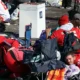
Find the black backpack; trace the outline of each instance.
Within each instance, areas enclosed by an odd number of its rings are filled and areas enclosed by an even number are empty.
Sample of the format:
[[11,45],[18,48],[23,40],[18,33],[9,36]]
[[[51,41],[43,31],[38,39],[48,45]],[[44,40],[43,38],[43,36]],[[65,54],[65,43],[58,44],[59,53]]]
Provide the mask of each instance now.
[[67,52],[76,50],[80,49],[80,40],[75,36],[73,32],[70,33],[64,32],[65,36],[64,39],[63,48],[62,46],[62,51],[60,52],[64,53],[68,53]]

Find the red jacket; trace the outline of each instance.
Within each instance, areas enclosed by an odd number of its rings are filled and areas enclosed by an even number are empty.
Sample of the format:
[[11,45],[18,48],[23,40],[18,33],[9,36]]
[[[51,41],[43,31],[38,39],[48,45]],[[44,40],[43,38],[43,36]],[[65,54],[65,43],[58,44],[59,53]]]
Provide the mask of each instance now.
[[75,53],[75,58],[74,62],[80,69],[80,53],[76,54]]
[[7,38],[3,36],[0,36],[0,44],[4,42],[5,41],[9,43],[9,45],[10,43],[12,47],[18,48],[20,45],[18,41],[14,39]]
[[[58,42],[58,44],[62,46],[63,45],[64,37],[64,31],[63,33],[64,30],[63,29],[59,29],[59,30],[54,31],[50,37],[51,39],[56,38],[57,38]],[[78,28],[73,28],[69,31],[73,32],[74,32],[74,33],[79,40],[80,38],[80,29]]]

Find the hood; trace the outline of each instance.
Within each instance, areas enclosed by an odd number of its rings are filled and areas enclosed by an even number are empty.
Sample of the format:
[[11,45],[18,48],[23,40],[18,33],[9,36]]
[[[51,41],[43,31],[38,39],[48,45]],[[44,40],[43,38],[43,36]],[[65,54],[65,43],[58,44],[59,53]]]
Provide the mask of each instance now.
[[73,27],[73,24],[69,22],[70,23],[68,23],[64,25],[60,26],[60,29],[62,29],[66,31],[70,31]]

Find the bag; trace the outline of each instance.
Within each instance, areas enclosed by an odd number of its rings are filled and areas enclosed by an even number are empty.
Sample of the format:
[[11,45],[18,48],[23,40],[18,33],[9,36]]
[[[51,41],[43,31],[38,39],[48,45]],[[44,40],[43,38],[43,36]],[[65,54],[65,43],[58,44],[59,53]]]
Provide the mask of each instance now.
[[80,49],[80,43],[79,39],[75,36],[73,32],[70,33],[64,32],[65,33],[64,42],[62,49],[62,53],[67,53],[67,52]]
[[23,63],[26,64],[30,63],[31,59],[32,60],[34,53],[34,51],[30,51],[24,50],[26,51],[22,51],[24,52],[23,57]]
[[10,50],[5,53],[4,54],[4,60],[5,64],[11,72],[16,73],[19,75],[21,75],[25,73],[27,74],[30,73],[30,67],[26,64],[27,65],[23,64],[22,65],[23,55],[24,53],[23,52],[18,50],[19,49],[14,48]]

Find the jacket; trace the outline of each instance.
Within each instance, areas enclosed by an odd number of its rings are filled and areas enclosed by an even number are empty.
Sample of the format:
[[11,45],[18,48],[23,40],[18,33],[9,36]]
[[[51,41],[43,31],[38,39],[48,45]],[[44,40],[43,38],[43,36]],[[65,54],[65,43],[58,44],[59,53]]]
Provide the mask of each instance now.
[[64,35],[64,31],[68,31],[73,32],[78,39],[80,39],[80,29],[76,27],[74,28],[72,24],[73,23],[69,23],[65,25],[63,25],[60,27],[61,28],[53,32],[51,36],[50,37],[51,39],[56,38],[57,38],[58,44],[61,46],[63,46],[64,39],[65,33]]

